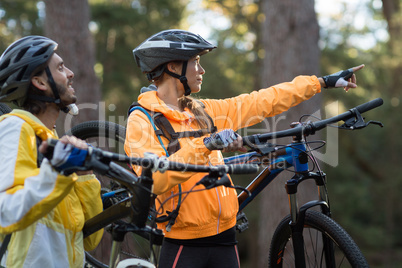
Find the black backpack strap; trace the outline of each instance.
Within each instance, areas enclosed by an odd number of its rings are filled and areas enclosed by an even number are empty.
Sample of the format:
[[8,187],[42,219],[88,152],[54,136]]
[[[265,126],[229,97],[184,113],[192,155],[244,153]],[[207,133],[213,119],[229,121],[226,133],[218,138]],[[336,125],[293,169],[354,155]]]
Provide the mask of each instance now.
[[42,141],[37,135],[36,137],[37,153],[37,167],[40,167],[42,162],[44,158],[44,155],[43,154],[39,152],[39,146],[41,145]]
[[7,234],[9,235],[6,235],[0,248],[0,262],[3,257],[6,251],[11,238],[11,234]]
[[[128,117],[134,109],[132,109],[138,106],[147,111],[154,121],[155,121],[155,117],[160,115],[162,113],[155,113],[147,109],[142,106],[137,102],[133,102],[130,106],[128,110]],[[156,135],[161,136],[159,135],[163,135],[163,133],[158,125],[156,125],[158,128],[158,130],[155,130]]]
[[[137,102],[133,102],[130,107],[128,111],[128,117],[132,111],[134,107],[139,106],[145,110],[151,115],[156,127],[159,129],[154,131],[156,135],[165,137],[169,142],[168,146],[167,151],[170,155],[174,153],[180,149],[179,138],[190,137],[201,137],[208,133],[216,133],[217,129],[211,117],[206,113],[207,117],[210,122],[210,127],[206,129],[201,129],[196,131],[192,131],[176,132],[167,118],[161,113],[156,113],[148,110],[143,107]],[[206,107],[201,101],[196,101],[204,108]]]
[[129,116],[133,110],[131,109],[137,106],[141,106],[142,107],[138,102],[133,102],[130,106],[127,112],[127,116],[129,117]]
[[162,135],[169,140],[169,142],[167,150],[169,154],[170,155],[171,155],[176,152],[181,148],[180,145],[178,138],[180,138],[179,133],[175,132],[173,128],[168,120],[163,114],[159,113],[154,117],[154,118],[156,126],[162,131]]
[[180,148],[179,138],[190,137],[194,137],[196,138],[201,137],[208,133],[212,133],[216,132],[216,128],[211,117],[207,114],[208,117],[211,123],[211,127],[208,129],[203,129],[192,131],[176,132],[171,125],[168,119],[162,114],[158,113],[154,118],[156,126],[163,132],[163,136],[169,140],[168,151],[169,155],[179,150]]

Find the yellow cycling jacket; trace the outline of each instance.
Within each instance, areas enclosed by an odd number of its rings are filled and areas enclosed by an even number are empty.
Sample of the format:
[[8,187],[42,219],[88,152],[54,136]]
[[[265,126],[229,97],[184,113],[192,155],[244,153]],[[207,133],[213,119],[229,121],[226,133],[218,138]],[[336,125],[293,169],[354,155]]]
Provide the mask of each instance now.
[[[291,82],[280,84],[248,94],[243,94],[233,98],[218,100],[201,100],[205,107],[206,112],[211,116],[218,131],[229,128],[235,130],[259,123],[265,118],[279,114],[321,92],[321,86],[316,76],[298,76]],[[238,211],[237,193],[234,189],[221,186],[213,189],[190,193],[182,204],[177,219],[170,232],[166,231],[166,223],[157,225],[164,230],[166,237],[177,239],[192,239],[216,235],[236,225],[236,215]],[[142,111],[134,110],[128,118],[125,151],[129,156],[142,157],[145,152],[152,152],[159,156],[166,155],[147,116]],[[160,212],[171,211],[176,207],[179,197],[168,198],[178,193],[178,184],[181,184],[183,192],[189,191],[206,173],[200,173],[167,171],[163,173],[157,172],[153,174],[154,184],[153,192],[157,194],[160,201],[165,202]],[[145,108],[154,112],[162,113],[170,122],[176,132],[195,130],[199,129],[192,113],[187,110],[183,112],[169,108],[157,95],[157,91],[148,91],[139,96],[138,103]],[[192,164],[209,165],[223,164],[223,158],[220,151],[209,151],[203,144],[203,138],[186,137],[180,139],[181,149],[169,157],[169,160]],[[134,166],[135,171],[140,175],[141,167]],[[162,137],[162,141],[167,149],[168,140]],[[204,189],[201,185],[192,190]],[[156,202],[158,208],[161,202]]]
[[85,220],[89,219],[102,211],[102,203],[100,197],[100,184],[94,175],[77,176],[75,173],[69,176],[63,176],[54,170],[46,158],[42,162],[40,170],[37,166],[37,147],[36,136],[43,140],[51,137],[57,138],[54,133],[43,125],[40,120],[28,112],[21,110],[14,110],[10,113],[0,117],[0,227],[1,240],[3,240],[6,234],[13,233],[6,253],[3,257],[1,264],[7,267],[83,267],[84,257],[84,245],[86,250],[90,250],[96,247],[102,237],[103,231],[99,231],[84,240],[82,230]]

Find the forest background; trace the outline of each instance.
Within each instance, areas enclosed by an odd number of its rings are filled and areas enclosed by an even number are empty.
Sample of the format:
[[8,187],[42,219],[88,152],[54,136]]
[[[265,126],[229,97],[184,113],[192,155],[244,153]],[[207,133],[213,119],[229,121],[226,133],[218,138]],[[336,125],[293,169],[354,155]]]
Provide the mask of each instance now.
[[[359,87],[346,93],[341,90],[323,89],[324,93],[258,126],[239,132],[249,134],[287,128],[303,114],[314,114],[324,118],[378,97],[384,98],[384,106],[366,114],[366,118],[382,121],[384,128],[374,126],[358,131],[338,131],[322,134],[329,137],[327,149],[321,151],[324,169],[328,176],[333,217],[348,231],[362,249],[372,267],[397,267],[402,265],[402,204],[400,195],[402,188],[402,176],[398,167],[400,163],[401,129],[399,117],[401,113],[400,90],[402,79],[402,0],[357,0],[353,1],[335,0],[286,0],[281,1],[263,0],[191,0],[152,0],[67,0],[49,1],[0,0],[0,52],[4,51],[9,44],[22,36],[34,34],[48,36],[60,44],[59,52],[68,67],[74,71],[76,78],[74,84],[79,98],[80,116],[71,120],[61,119],[58,123],[58,133],[63,133],[77,123],[97,119],[113,121],[125,125],[127,107],[137,99],[140,88],[149,84],[133,60],[132,50],[149,36],[161,30],[178,28],[197,32],[219,47],[201,59],[205,72],[202,92],[197,97],[225,98],[290,80],[301,74],[321,76],[364,63],[366,67],[357,74]],[[238,235],[242,267],[263,267],[267,260],[269,243],[275,224],[288,213],[287,198],[283,189],[284,179],[279,178],[245,210],[250,222],[250,230]],[[236,183],[245,186],[250,181],[250,177],[240,176],[234,179]]]

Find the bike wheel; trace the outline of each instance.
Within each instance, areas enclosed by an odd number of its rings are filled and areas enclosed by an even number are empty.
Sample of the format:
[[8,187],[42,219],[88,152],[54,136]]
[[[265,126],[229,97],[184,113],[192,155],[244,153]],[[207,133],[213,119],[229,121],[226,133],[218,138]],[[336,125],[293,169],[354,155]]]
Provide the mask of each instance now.
[[[303,235],[306,267],[369,267],[365,258],[356,244],[343,228],[333,220],[320,212],[308,210],[306,213]],[[291,230],[289,223],[291,220],[289,215],[282,220],[275,232],[272,239],[269,254],[269,267],[295,267],[295,256],[294,254]],[[335,266],[333,262],[327,264],[324,244],[324,240],[330,241],[330,247],[333,254]]]
[[0,103],[0,115],[6,114],[10,112],[11,112],[12,109],[7,105],[3,103]]
[[[125,127],[115,123],[106,121],[97,121],[95,120],[81,123],[75,126],[66,132],[66,135],[72,135],[80,139],[84,140],[93,147],[98,148],[103,150],[120,154],[125,154],[124,149],[125,133],[126,131]],[[115,189],[121,188],[119,184],[110,178],[103,176],[99,174],[96,174],[101,184],[102,189],[117,190]],[[120,164],[125,168],[131,170],[130,166],[127,164]]]
[[[113,122],[101,121],[88,121],[75,126],[65,133],[68,135],[72,135],[85,141],[93,146],[104,150],[121,154],[125,154],[124,149],[125,134],[126,128]],[[159,256],[159,247],[155,246],[151,247],[149,240],[133,233],[127,233],[121,245],[121,250],[119,258],[121,261],[130,258],[135,258],[149,261],[155,264],[154,255]],[[104,268],[108,267],[112,243],[111,229],[113,228],[113,224],[106,227],[101,241],[95,250],[89,252],[85,252],[86,258],[86,267],[97,267]],[[102,189],[102,194],[112,191],[115,191],[121,188],[119,184],[109,177],[95,174],[101,183]],[[119,201],[120,196],[116,195],[103,200],[104,208]],[[132,170],[126,163],[121,165],[129,170]],[[125,222],[130,222],[129,218],[119,220]],[[123,191],[122,198],[126,197]]]

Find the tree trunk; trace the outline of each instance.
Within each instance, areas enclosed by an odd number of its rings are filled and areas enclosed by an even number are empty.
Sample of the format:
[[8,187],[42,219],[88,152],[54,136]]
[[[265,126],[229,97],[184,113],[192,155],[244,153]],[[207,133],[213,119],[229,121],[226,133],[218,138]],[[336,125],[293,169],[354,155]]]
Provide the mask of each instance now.
[[[382,0],[383,6],[383,13],[388,25],[389,41],[388,40],[389,52],[389,59],[387,62],[387,70],[390,75],[390,82],[388,97],[391,101],[391,104],[397,100],[397,104],[393,104],[393,114],[400,114],[401,106],[399,103],[400,97],[400,90],[402,82],[402,61],[401,63],[402,55],[402,31],[402,1],[398,0]],[[387,232],[392,237],[399,239],[394,234],[399,227],[396,223],[400,214],[401,206],[394,206],[399,203],[399,192],[394,190],[393,183],[388,183],[388,194],[386,199],[385,212]],[[400,142],[399,142],[398,127],[394,130],[385,134],[388,148],[398,148]],[[391,167],[397,167],[400,163],[399,151],[390,149],[388,157],[388,165]],[[400,177],[398,168],[390,168],[386,175],[390,178]]]
[[390,90],[391,90],[391,97],[399,97],[400,93],[400,86],[402,83],[402,64],[401,60],[402,54],[401,46],[402,42],[402,22],[401,1],[397,0],[382,0],[383,4],[383,13],[388,25],[388,31],[390,38],[388,43],[392,56],[392,60],[387,64],[391,70],[391,76],[392,78]]
[[[261,88],[288,81],[299,75],[319,75],[319,59],[320,53],[318,45],[319,33],[319,28],[314,8],[314,0],[287,0],[277,1],[267,0],[262,2],[262,8],[265,18],[261,28],[262,46],[265,50],[265,56],[262,61],[261,76]],[[258,262],[254,267],[267,267],[269,245],[274,231],[280,220],[289,213],[288,200],[284,185],[285,181],[294,175],[285,171],[263,191],[260,203],[259,246]],[[275,131],[289,128],[290,123],[299,120],[300,116],[307,113],[312,114],[318,111],[321,105],[321,99],[318,95],[292,109],[287,112],[269,119],[269,131]],[[303,187],[299,189],[299,204],[303,204],[309,197],[316,199],[316,188],[315,186],[307,188]],[[279,140],[274,142],[281,144],[290,142],[291,138]]]
[[55,1],[45,0],[46,8],[46,13],[45,34],[50,38],[56,41],[59,45],[57,52],[63,59],[66,66],[74,72],[74,86],[78,100],[77,104],[80,109],[80,114],[72,119],[71,115],[66,116],[62,114],[57,123],[59,135],[63,133],[72,127],[74,124],[90,120],[94,120],[100,118],[99,106],[101,98],[101,94],[100,85],[94,71],[95,59],[95,52],[93,39],[89,30],[88,26],[90,19],[90,8],[87,0],[61,0]]

